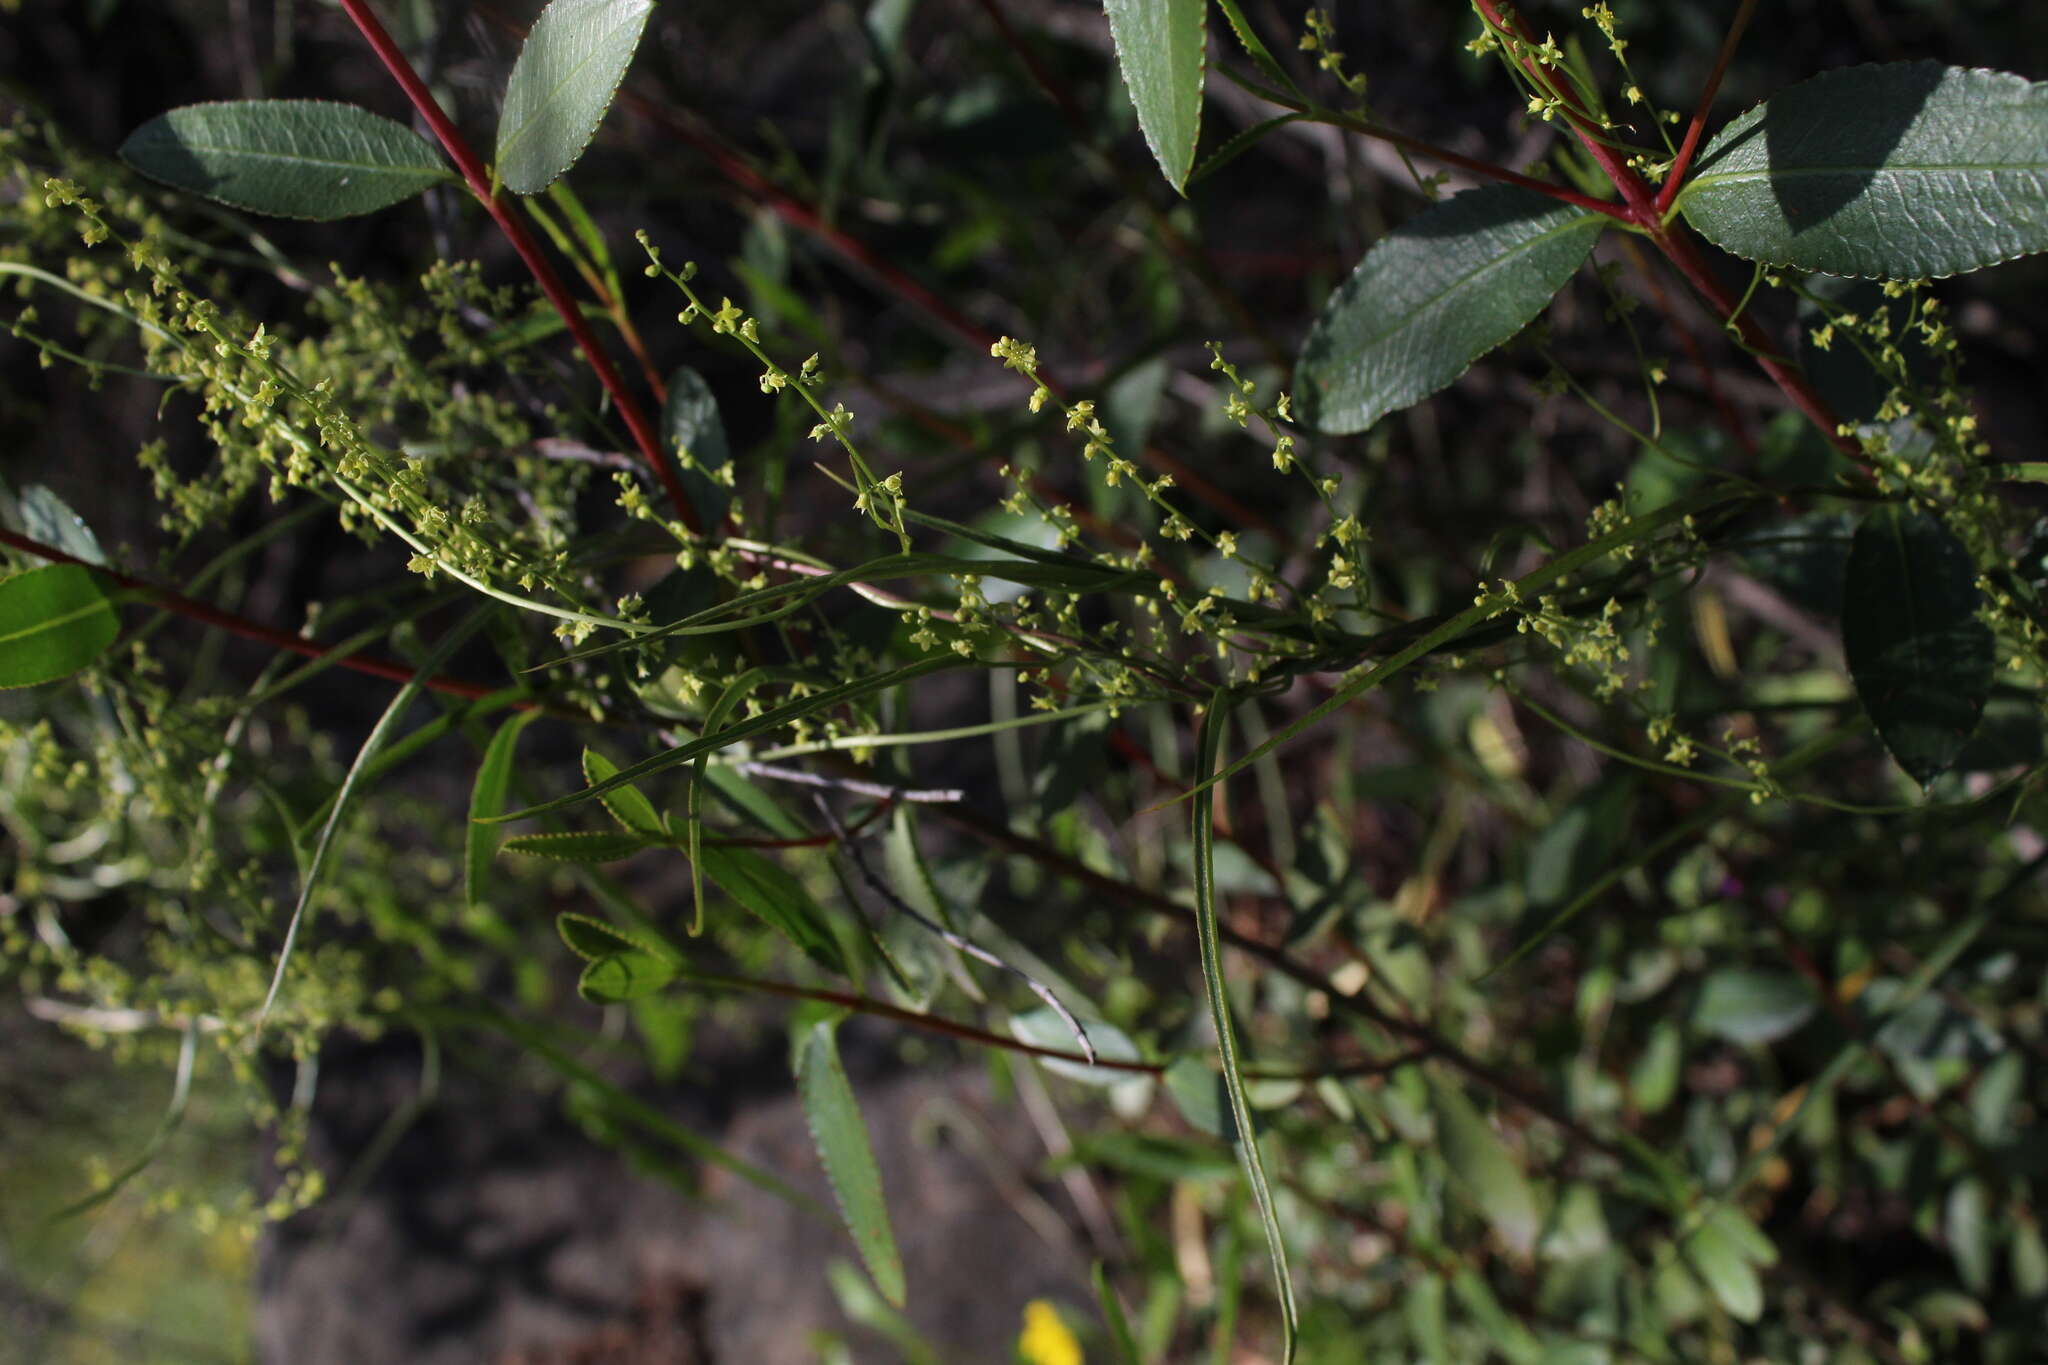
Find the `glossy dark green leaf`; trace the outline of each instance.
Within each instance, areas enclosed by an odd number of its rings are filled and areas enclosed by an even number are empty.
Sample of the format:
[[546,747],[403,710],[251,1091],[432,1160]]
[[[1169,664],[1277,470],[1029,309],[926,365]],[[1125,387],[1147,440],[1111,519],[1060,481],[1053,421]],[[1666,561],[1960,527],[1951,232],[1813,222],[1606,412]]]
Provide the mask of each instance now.
[[481,818],[502,813],[509,788],[518,739],[524,728],[541,713],[530,709],[508,718],[498,729],[486,749],[474,781],[465,836],[465,904],[473,908],[483,903],[487,896],[490,871],[502,834],[502,828]]
[[1810,983],[1796,972],[1732,967],[1717,970],[1704,981],[1694,1007],[1693,1024],[1700,1029],[1728,1041],[1743,1044],[1765,1044],[1791,1034],[1818,1010],[1818,1001]]
[[879,1292],[899,1309],[907,1301],[903,1267],[889,1220],[888,1207],[866,1127],[837,1051],[833,1020],[826,1019],[801,1026],[793,1042],[793,1066],[805,1117],[846,1225]]
[[1709,143],[1678,203],[1690,223],[1710,241],[1743,258],[1832,274],[1908,279],[1949,276],[2048,248],[2048,86],[2009,74],[1919,61],[1838,69],[1796,85],[1741,115]]
[[509,78],[497,135],[497,173],[508,188],[519,194],[536,194],[572,166],[588,146],[616,94],[653,8],[650,0],[551,0],[533,24]]
[[1518,1257],[1531,1254],[1543,1223],[1534,1192],[1509,1148],[1453,1082],[1432,1078],[1430,1090],[1439,1148],[1455,1182]]
[[374,212],[454,177],[439,151],[405,125],[352,105],[316,100],[261,100],[196,104],[168,111],[137,128],[119,150],[127,164],[159,181],[257,214],[329,221]]
[[1981,600],[1970,555],[1947,527],[1926,513],[1895,503],[1871,510],[1856,531],[1847,564],[1842,617],[1843,646],[1858,695],[1889,751],[1907,773],[1923,785],[1953,765],[1976,729],[1991,688],[1995,663],[1992,633],[1975,614]]
[[1519,187],[1494,185],[1468,191],[1426,209],[1377,243],[1327,302],[1302,347],[1295,382],[1294,403],[1307,425],[1332,435],[1363,432],[1384,415],[1415,403],[1450,384],[1478,358],[1511,337],[1536,316],[1585,260],[1607,219]]
[[[732,453],[716,397],[700,372],[688,366],[680,366],[669,375],[662,415],[662,434],[665,445],[682,466],[680,476],[689,498],[707,531],[714,531],[724,523],[731,501],[731,486],[725,482],[732,460]],[[684,451],[689,455],[687,464],[681,463]]]
[[705,846],[698,851],[701,871],[741,905],[784,934],[817,963],[843,976],[848,970],[841,948],[823,912],[797,879],[776,862],[754,850],[740,847]]
[[621,860],[652,846],[647,839],[631,833],[600,831],[594,832],[546,833],[519,835],[505,841],[505,851],[575,863],[603,863]]
[[1168,182],[1180,191],[1186,184],[1199,136],[1205,65],[1205,0],[1104,0],[1121,74],[1147,142]]
[[585,1001],[595,1004],[616,1004],[638,999],[657,992],[672,983],[678,974],[675,964],[650,952],[634,951],[609,955],[589,962],[579,978],[578,993]]
[[119,630],[116,612],[89,569],[74,564],[52,564],[19,573],[0,581],[0,689],[32,686],[70,676],[94,662],[113,642]]
[[[620,785],[607,790],[598,798],[625,832],[656,842],[667,841],[670,835],[660,815],[647,797],[632,785]],[[617,776],[619,768],[600,752],[587,748],[583,751],[582,764],[586,780],[594,786]]]

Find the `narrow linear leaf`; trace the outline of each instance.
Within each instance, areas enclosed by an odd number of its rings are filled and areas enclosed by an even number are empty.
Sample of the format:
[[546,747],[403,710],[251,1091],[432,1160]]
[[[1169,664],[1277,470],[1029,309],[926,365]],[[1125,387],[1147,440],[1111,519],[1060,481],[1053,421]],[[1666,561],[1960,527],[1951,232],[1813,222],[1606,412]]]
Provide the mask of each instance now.
[[1206,39],[1205,0],[1103,0],[1121,72],[1147,142],[1169,184],[1183,191],[1192,165],[1200,127]]
[[1746,259],[1839,275],[1913,279],[1961,273],[2048,248],[2048,85],[2009,74],[1921,61],[1836,69],[1794,86],[1741,115],[1710,142],[1677,203],[1692,226],[1717,246]]
[[1104,1262],[1096,1261],[1092,1267],[1091,1275],[1107,1330],[1109,1345],[1114,1358],[1113,1365],[1141,1365],[1142,1358],[1121,1302],[1109,1277],[1108,1268]]
[[894,1306],[901,1309],[906,1301],[905,1275],[889,1219],[879,1171],[860,1110],[837,1051],[833,1020],[822,1018],[800,1029],[794,1041],[792,1062],[805,1117],[848,1230],[878,1290]]
[[1454,1083],[1431,1077],[1431,1098],[1441,1152],[1455,1182],[1517,1256],[1530,1256],[1543,1223],[1534,1193],[1506,1144]]
[[437,149],[405,125],[352,105],[318,100],[259,100],[195,104],[171,110],[136,128],[118,151],[123,160],[138,171],[173,187],[259,214],[324,221],[371,213],[454,177]]
[[542,833],[514,836],[504,843],[505,851],[575,863],[603,863],[621,860],[655,845],[642,836],[627,832],[596,831],[592,832]]
[[762,853],[742,847],[706,846],[697,851],[697,865],[711,880],[745,908],[790,938],[806,955],[833,972],[846,976],[849,968],[824,913],[793,875]]
[[356,794],[371,782],[377,756],[422,689],[422,680],[435,674],[458,647],[488,619],[484,611],[476,611],[443,637],[414,675],[400,689],[365,738],[334,797],[311,856],[302,873],[300,891],[280,947],[273,976],[256,1016],[255,1027],[259,1033],[281,990],[297,940],[304,927],[346,815]]
[[[620,785],[601,795],[600,801],[625,832],[656,841],[667,841],[669,833],[660,815],[647,797],[631,785]],[[582,766],[587,781],[594,786],[618,775],[619,768],[602,754],[586,747],[582,756]]]
[[1262,75],[1282,89],[1301,95],[1299,87],[1252,27],[1237,0],[1218,0],[1219,5],[1240,45]]
[[[670,374],[661,419],[663,441],[682,466],[680,477],[689,498],[706,528],[712,531],[724,524],[731,501],[731,490],[719,473],[732,463],[732,453],[716,398],[704,377],[692,367],[682,365]],[[689,461],[682,463],[686,451]]]
[[1329,435],[1361,433],[1387,413],[1403,408],[1449,385],[1480,357],[1532,321],[1587,257],[1607,219],[1518,186],[1490,185],[1459,194],[1420,213],[1371,248],[1351,276],[1333,293],[1303,344],[1294,393],[1306,424]]
[[90,569],[74,564],[51,564],[25,571],[0,581],[0,688],[16,688],[36,685],[67,677],[85,668],[112,644],[118,632],[118,618]]
[[1966,549],[1945,526],[1928,514],[1902,505],[1888,504],[1869,512],[1855,533],[1847,563],[1841,628],[1846,658],[1857,692],[1888,750],[1904,770],[1923,786],[1955,762],[1977,727],[1991,687],[1995,666],[1993,637],[1976,613],[1980,601],[1975,569]]
[[497,171],[506,186],[518,194],[538,194],[581,158],[613,100],[652,11],[651,0],[552,0],[533,23],[508,81],[498,132]]
[[525,727],[541,713],[530,709],[508,718],[497,730],[486,749],[473,785],[465,841],[465,904],[472,909],[482,904],[488,896],[490,870],[503,832],[498,826],[484,822],[484,818],[502,813],[508,792],[518,740]]
[[[1296,1347],[1298,1312],[1286,1250],[1245,1092],[1233,1023],[1224,986],[1214,882],[1214,787],[1204,783],[1192,800],[1195,908],[1204,983],[1219,1050],[1223,1078],[1239,1156],[1259,1212],[1274,1275],[1282,1326],[1281,1365],[1292,1365]],[[1207,779],[1215,769],[1228,711],[1226,695],[1217,692],[1204,716],[1197,742],[1197,779]]]
[[641,998],[661,990],[676,979],[678,970],[675,964],[651,953],[635,951],[609,955],[588,963],[578,981],[578,993],[585,1001],[594,1004],[617,1004]]

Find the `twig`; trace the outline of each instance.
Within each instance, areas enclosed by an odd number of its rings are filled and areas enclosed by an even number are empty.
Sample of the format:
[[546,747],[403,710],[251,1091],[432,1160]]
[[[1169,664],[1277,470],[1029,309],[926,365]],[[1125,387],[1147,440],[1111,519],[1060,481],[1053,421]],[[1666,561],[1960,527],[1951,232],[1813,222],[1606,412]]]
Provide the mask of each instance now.
[[1097,1065],[1097,1054],[1084,1028],[1050,989],[1029,974],[980,947],[921,913],[900,897],[877,876],[867,862],[859,844],[850,838],[822,794],[815,794],[814,801],[858,873],[876,895],[897,910],[965,955],[1016,976],[1058,1016],[1075,1038],[1088,1064]]
[[964,800],[965,792],[959,789],[910,789],[845,777],[836,777],[748,760],[731,766],[741,774],[848,792],[852,794],[889,802],[922,803],[954,803]]
[[1656,201],[1660,213],[1667,212],[1682,187],[1703,132],[1706,121],[1727,69],[1756,8],[1757,0],[1743,0],[1722,43],[1716,62],[1702,89],[1683,140]]
[[694,532],[705,529],[680,480],[674,461],[664,452],[654,428],[590,328],[581,311],[520,216],[507,205],[480,159],[441,108],[409,61],[364,0],[341,0],[342,6],[443,147],[472,192],[506,236],[577,343],[625,422],[644,459],[657,475],[680,520]]

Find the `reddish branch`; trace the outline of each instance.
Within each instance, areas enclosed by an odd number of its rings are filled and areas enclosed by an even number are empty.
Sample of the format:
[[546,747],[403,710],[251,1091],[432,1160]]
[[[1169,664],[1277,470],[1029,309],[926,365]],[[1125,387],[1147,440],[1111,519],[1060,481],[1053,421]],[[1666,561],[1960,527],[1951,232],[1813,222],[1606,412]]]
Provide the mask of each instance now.
[[[103,566],[89,564],[65,552],[0,527],[0,543],[53,562],[83,565],[123,588],[143,596],[164,609],[185,618],[263,644],[311,658],[329,658],[333,649],[309,638],[283,631],[208,605],[169,589]],[[412,682],[418,675],[418,670],[371,655],[353,653],[331,657],[334,664],[361,673],[401,683]],[[422,688],[475,701],[492,695],[500,689],[449,677],[431,676],[418,679]],[[534,703],[522,701],[518,706],[529,707]]]
[[442,110],[428,88],[364,0],[341,0],[342,6],[443,147],[472,192],[506,236],[573,337],[615,405],[641,453],[661,483],[680,520],[700,533],[704,528],[681,483],[675,464],[664,451],[654,428],[590,328],[581,311],[519,215],[503,200],[481,160]]
[[1657,201],[1660,213],[1668,212],[1685,180],[1704,130],[1705,124],[1727,69],[1756,8],[1757,0],[1742,0],[1739,10],[1732,21],[1714,65],[1696,103],[1685,135]]

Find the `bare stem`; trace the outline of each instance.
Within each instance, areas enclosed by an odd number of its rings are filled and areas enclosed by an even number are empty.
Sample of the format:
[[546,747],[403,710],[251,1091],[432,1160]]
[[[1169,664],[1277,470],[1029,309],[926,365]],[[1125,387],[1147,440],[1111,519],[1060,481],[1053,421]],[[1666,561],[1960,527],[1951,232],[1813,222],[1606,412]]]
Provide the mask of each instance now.
[[641,453],[656,474],[680,520],[694,532],[706,530],[683,487],[674,461],[664,452],[655,429],[590,328],[577,305],[520,216],[505,203],[480,159],[438,104],[415,69],[364,0],[341,0],[342,6],[443,147],[472,192],[501,229],[560,316],[615,405]]
[[1714,65],[1696,103],[1686,133],[1656,201],[1660,214],[1668,211],[1683,184],[1702,135],[1706,121],[1727,69],[1756,8],[1757,0],[1743,0],[1732,21]]

